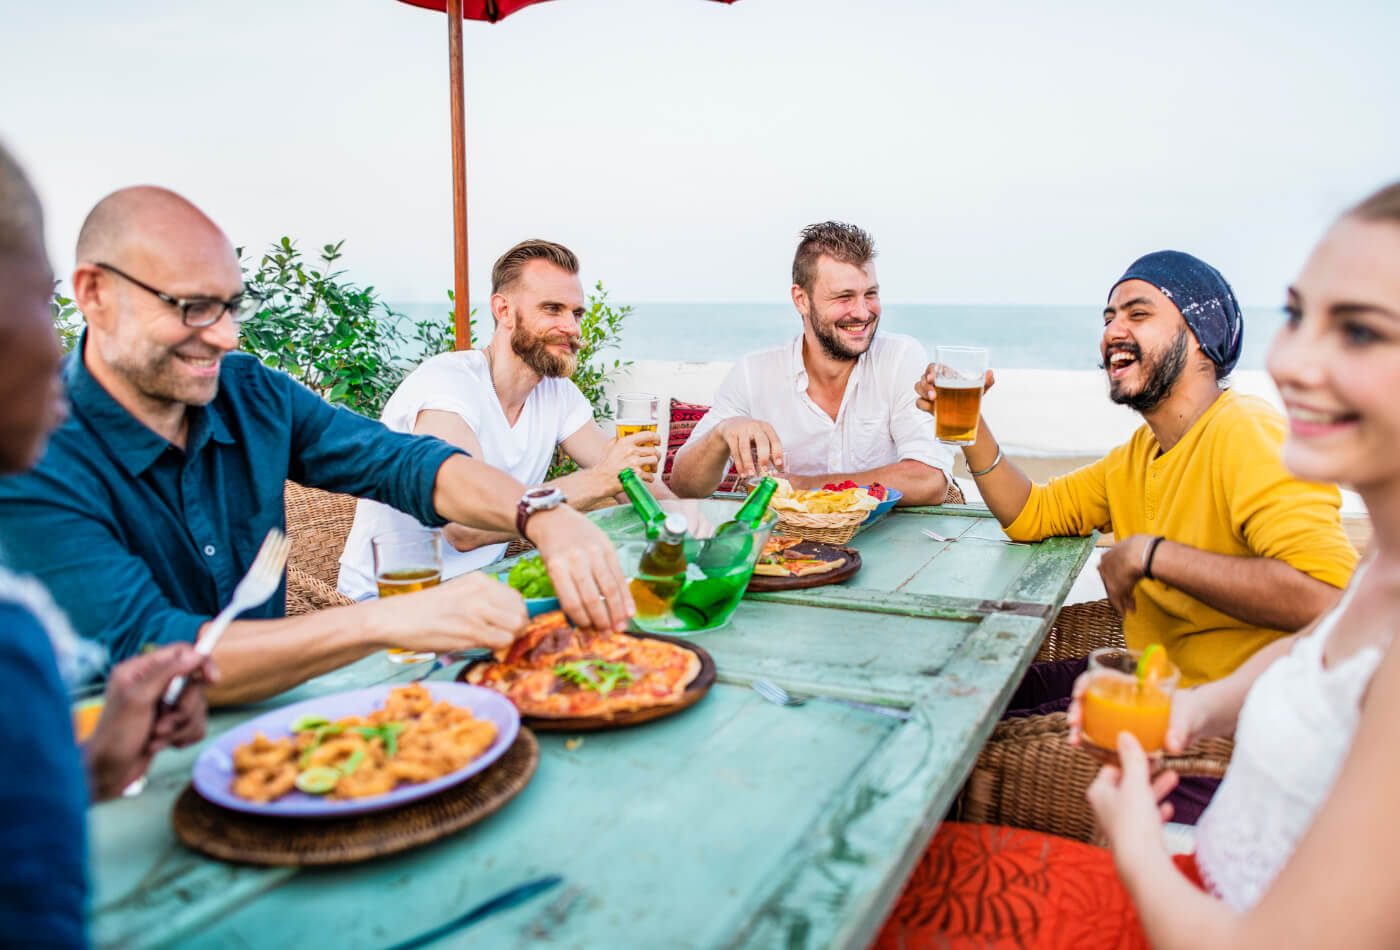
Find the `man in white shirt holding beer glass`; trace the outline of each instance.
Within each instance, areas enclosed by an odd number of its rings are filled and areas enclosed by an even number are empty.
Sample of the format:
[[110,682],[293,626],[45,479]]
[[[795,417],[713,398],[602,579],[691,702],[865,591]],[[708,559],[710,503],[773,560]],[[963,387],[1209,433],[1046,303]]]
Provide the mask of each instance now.
[[[655,425],[615,439],[594,421],[592,405],[571,380],[581,343],[580,323],[586,311],[577,257],[565,246],[542,240],[526,240],[509,249],[493,266],[491,308],[496,330],[486,348],[440,354],[424,362],[403,381],[385,406],[380,420],[391,430],[436,436],[531,486],[543,483],[557,445],[582,469],[551,482],[575,508],[585,509],[622,492],[618,473],[628,467],[650,480],[660,458]],[[354,522],[340,560],[339,591],[359,601],[377,594],[371,538],[421,527],[412,516],[375,500],[359,499]],[[499,560],[514,534],[450,524],[443,528],[442,579],[447,580]],[[672,497],[660,482],[653,482],[654,494]]]
[[829,482],[879,483],[902,492],[902,505],[938,504],[946,498],[953,461],[950,449],[936,441],[932,417],[918,409],[907,381],[921,376],[928,359],[922,346],[911,337],[889,333],[876,335],[881,313],[873,238],[855,225],[831,221],[805,227],[794,258],[791,296],[804,328],[791,342],[741,357],[722,383],[710,408],[677,455],[670,480],[672,490],[684,497],[702,497],[715,491],[731,462],[742,479],[778,471],[798,489],[819,488]]

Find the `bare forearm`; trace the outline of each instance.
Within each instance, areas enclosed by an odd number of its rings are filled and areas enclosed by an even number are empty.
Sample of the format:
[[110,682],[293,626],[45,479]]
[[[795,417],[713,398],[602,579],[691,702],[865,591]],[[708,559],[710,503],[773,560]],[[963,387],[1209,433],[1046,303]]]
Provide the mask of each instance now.
[[964,458],[970,473],[983,472],[990,468],[984,475],[974,475],[975,482],[984,502],[1003,527],[1009,526],[1020,514],[1029,498],[1032,486],[1031,480],[1004,455],[999,463],[995,460],[1001,449],[983,417],[979,422],[978,435],[975,444],[964,447]]
[[1291,650],[1297,638],[1297,634],[1281,637],[1255,652],[1250,658],[1227,677],[1193,687],[1189,691],[1195,695],[1201,718],[1191,728],[1191,741],[1220,737],[1232,737],[1237,727],[1239,714],[1249,690],[1258,678],[1271,664]]
[[233,705],[251,702],[275,695],[303,682],[351,663],[389,644],[379,642],[373,618],[377,604],[366,604],[326,609],[307,615],[274,620],[248,620],[231,623],[212,654],[221,674],[219,682],[206,688],[210,705]]
[[1154,843],[1153,850],[1144,856],[1114,855],[1118,872],[1134,902],[1145,933],[1155,950],[1210,950],[1240,947],[1240,919],[1222,902],[1196,888],[1175,866],[1164,850]]
[[506,473],[474,458],[463,455],[453,455],[439,468],[434,487],[433,504],[438,514],[451,522],[475,529],[511,533],[514,537],[516,505],[526,489],[521,483]]
[[941,470],[921,462],[910,460],[902,460],[896,463],[865,471],[815,476],[787,476],[794,488],[807,489],[819,488],[828,483],[838,483],[849,480],[864,485],[878,483],[897,490],[902,494],[900,506],[932,505],[941,503],[946,495],[948,486],[947,477]]
[[586,468],[550,481],[550,485],[559,489],[565,494],[570,505],[580,510],[586,510],[595,506],[601,501],[611,498],[622,491],[620,481],[612,475],[595,468]]
[[670,478],[670,487],[678,497],[705,497],[713,493],[722,480],[730,455],[728,444],[720,433],[719,428],[709,430],[702,439],[690,439],[676,455]]
[[1152,557],[1152,573],[1155,578],[1234,618],[1265,628],[1287,631],[1301,630],[1338,601],[1341,591],[1298,570],[1285,562],[1273,558],[1232,556],[1202,550],[1193,546],[1166,540],[1159,543]]
[[465,552],[493,544],[506,543],[519,537],[515,532],[485,531],[456,524],[448,524],[442,528],[443,537],[455,550]]

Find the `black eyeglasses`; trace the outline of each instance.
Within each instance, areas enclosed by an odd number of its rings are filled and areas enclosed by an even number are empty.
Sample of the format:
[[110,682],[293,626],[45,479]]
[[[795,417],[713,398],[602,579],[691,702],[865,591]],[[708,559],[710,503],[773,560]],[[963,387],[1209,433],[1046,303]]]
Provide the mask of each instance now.
[[157,289],[106,263],[94,262],[96,266],[119,276],[152,294],[167,304],[179,310],[184,324],[192,328],[202,328],[215,324],[227,310],[235,323],[242,323],[256,314],[263,303],[263,298],[248,292],[238,294],[228,300],[209,297],[178,298]]

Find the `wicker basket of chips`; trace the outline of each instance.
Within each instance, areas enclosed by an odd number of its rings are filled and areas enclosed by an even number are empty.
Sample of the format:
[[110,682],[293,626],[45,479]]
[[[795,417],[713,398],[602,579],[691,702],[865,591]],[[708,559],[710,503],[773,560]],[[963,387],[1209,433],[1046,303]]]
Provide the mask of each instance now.
[[793,490],[786,480],[779,478],[779,486],[770,505],[779,518],[774,529],[787,536],[828,543],[841,544],[849,541],[878,504],[878,500],[861,488],[857,487],[840,490]]
[[814,513],[787,511],[778,511],[779,517],[775,527],[776,531],[787,536],[835,544],[842,544],[851,540],[859,527],[868,516],[869,512],[864,510],[852,512]]

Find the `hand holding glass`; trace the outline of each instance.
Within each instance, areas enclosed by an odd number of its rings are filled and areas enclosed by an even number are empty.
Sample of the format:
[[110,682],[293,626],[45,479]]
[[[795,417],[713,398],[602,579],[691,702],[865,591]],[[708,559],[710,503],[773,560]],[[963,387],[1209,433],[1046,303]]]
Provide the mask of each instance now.
[[1167,661],[1159,674],[1143,678],[1137,674],[1142,652],[1123,648],[1102,648],[1089,653],[1088,684],[1082,697],[1082,718],[1083,748],[1098,761],[1117,765],[1117,740],[1120,732],[1131,732],[1149,756],[1160,754],[1163,749],[1170,719],[1172,698],[1180,676],[1179,669]]
[[[658,410],[659,398],[653,393],[617,393],[616,400],[616,433],[618,440],[643,431],[658,432]],[[642,470],[649,474],[656,474],[655,464],[644,465]]]
[[980,402],[983,392],[988,361],[988,352],[985,348],[960,346],[937,346],[935,350],[935,395],[936,438],[942,443],[957,445],[971,445],[976,441],[980,412]]
[[[438,530],[420,529],[379,535],[372,539],[373,558],[376,581],[380,598],[421,591],[439,585],[441,578],[442,564],[441,547],[442,539]],[[434,653],[422,653],[392,647],[388,652],[390,661],[397,663],[413,663],[434,659]]]

